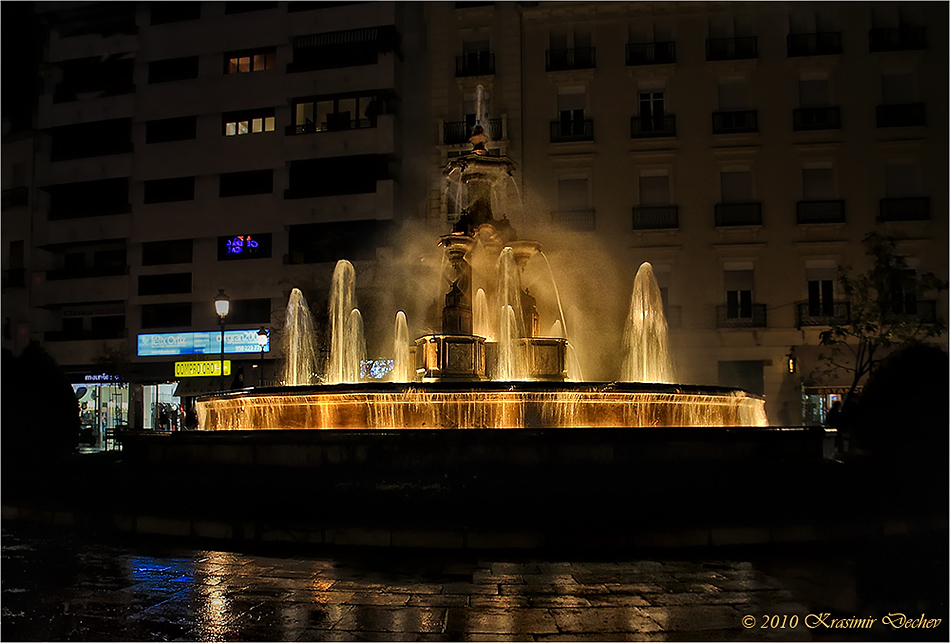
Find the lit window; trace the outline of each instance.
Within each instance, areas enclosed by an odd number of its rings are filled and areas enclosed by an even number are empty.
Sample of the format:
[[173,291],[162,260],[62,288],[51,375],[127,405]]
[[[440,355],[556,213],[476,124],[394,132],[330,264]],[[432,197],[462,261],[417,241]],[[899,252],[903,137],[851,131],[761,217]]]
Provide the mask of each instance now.
[[238,129],[238,135],[243,135],[248,133],[248,121],[244,120],[246,121],[241,121],[237,123]]
[[226,129],[225,136],[236,136],[237,130],[236,123],[232,122],[228,122],[226,125]]
[[262,50],[252,51],[233,52],[225,54],[225,73],[230,74],[258,71],[273,69],[275,65],[276,53],[274,48],[270,48]]
[[264,119],[264,131],[270,132],[275,130],[275,117],[271,116]]
[[263,131],[263,118],[254,118],[251,122],[251,129],[252,133],[259,133]]
[[251,61],[251,57],[240,57],[238,60],[238,68],[239,72],[247,72],[251,71],[250,65]]

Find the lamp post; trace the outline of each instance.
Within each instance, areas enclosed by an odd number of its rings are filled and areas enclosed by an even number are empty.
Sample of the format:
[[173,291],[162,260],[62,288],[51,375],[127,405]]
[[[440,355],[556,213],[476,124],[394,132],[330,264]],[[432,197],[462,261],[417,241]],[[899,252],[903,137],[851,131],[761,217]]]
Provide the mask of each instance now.
[[260,350],[259,384],[259,386],[263,386],[264,380],[264,373],[263,369],[264,361],[264,349],[268,342],[269,330],[262,326],[257,333],[257,339]]
[[226,390],[224,375],[225,336],[225,319],[229,312],[230,306],[230,301],[223,289],[219,289],[219,293],[214,300],[215,311],[219,317],[220,333],[220,358],[221,390]]

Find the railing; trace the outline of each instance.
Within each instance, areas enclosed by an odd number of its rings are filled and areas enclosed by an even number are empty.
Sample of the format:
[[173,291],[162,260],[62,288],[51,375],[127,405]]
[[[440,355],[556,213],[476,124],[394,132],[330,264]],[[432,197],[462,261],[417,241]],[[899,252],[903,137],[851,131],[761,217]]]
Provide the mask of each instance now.
[[822,32],[824,33],[792,34],[787,35],[787,57],[839,54],[842,52],[841,39],[841,32]]
[[869,32],[869,52],[875,52],[926,49],[926,27],[903,25],[895,28],[872,28]]
[[96,278],[112,276],[121,276],[129,274],[129,265],[109,267],[92,267],[77,269],[59,269],[46,271],[46,277],[47,281],[88,278]]
[[825,223],[845,223],[844,200],[808,200],[797,202],[797,224]]
[[[464,144],[468,142],[472,132],[473,125],[465,121],[447,122],[443,124],[443,144],[450,145]],[[503,137],[502,119],[489,119],[489,135],[492,140],[501,140]]]
[[327,122],[318,123],[311,121],[301,124],[295,124],[286,126],[284,134],[288,136],[321,132],[344,131],[354,129],[364,129],[376,127],[377,123],[376,119],[350,119],[346,120],[338,120]]
[[485,75],[493,75],[495,72],[495,58],[494,54],[487,51],[478,51],[469,53],[456,57],[456,77],[467,77]]
[[724,60],[750,59],[758,57],[757,50],[757,39],[755,36],[749,37],[719,38],[706,40],[706,57],[707,61]]
[[827,326],[837,323],[846,323],[850,316],[850,303],[837,301],[827,304],[815,301],[816,302],[798,302],[797,307],[797,327],[810,326]]
[[626,65],[631,66],[676,63],[676,57],[675,42],[670,41],[668,42],[640,43],[630,43],[626,45]]
[[925,114],[925,107],[923,103],[908,103],[902,104],[878,105],[876,109],[876,124],[878,128],[893,127],[922,126],[926,125]]
[[757,117],[757,110],[732,110],[730,111],[723,111],[713,112],[712,117],[713,134],[750,133],[754,133],[758,131]]
[[745,203],[720,203],[715,205],[715,226],[720,227],[748,225],[761,225],[762,221],[761,210],[761,203],[757,202],[747,202]]
[[26,283],[25,278],[26,273],[24,268],[11,268],[3,270],[2,285],[3,288],[24,288]]
[[80,330],[56,331],[46,331],[44,334],[45,341],[53,342],[64,341],[78,341],[99,340],[122,339],[126,338],[127,334],[127,329],[97,329],[93,330],[85,329]]
[[592,119],[585,119],[583,120],[565,120],[552,121],[550,125],[550,138],[551,142],[581,141],[593,141],[593,123]]
[[829,107],[801,108],[793,110],[793,129],[796,131],[806,131],[821,130],[840,129],[840,107]]
[[631,138],[675,137],[676,133],[676,128],[675,115],[665,115],[660,117],[646,116],[635,116],[631,118]]
[[546,50],[546,71],[555,71],[585,69],[591,69],[595,67],[595,47],[582,47],[584,48],[562,49]]
[[595,210],[591,209],[589,210],[561,211],[552,212],[552,222],[557,225],[570,229],[578,231],[593,231],[596,226],[596,221]]
[[890,323],[901,322],[926,322],[930,323],[934,322],[938,319],[937,310],[937,302],[934,300],[921,300],[912,299],[908,300],[902,300],[897,310],[888,311],[885,315],[885,320]]
[[634,206],[632,210],[633,214],[632,226],[634,230],[659,229],[673,229],[678,228],[678,206],[674,205],[663,205],[661,206]]
[[753,304],[746,306],[716,305],[716,328],[744,328],[767,327],[767,309],[765,304]]
[[879,221],[885,222],[892,221],[918,221],[930,219],[930,197],[907,197],[905,198],[886,198],[880,200],[880,206]]

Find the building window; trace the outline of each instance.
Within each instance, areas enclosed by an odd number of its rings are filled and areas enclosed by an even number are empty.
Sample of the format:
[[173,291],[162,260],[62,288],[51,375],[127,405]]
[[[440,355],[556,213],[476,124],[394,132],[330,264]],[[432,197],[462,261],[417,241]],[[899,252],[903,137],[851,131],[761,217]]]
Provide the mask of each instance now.
[[169,273],[171,274],[147,275],[140,275],[138,278],[138,295],[145,296],[171,294],[186,294],[191,292],[192,284],[192,273]]
[[380,96],[374,93],[362,93],[312,97],[295,99],[293,105],[294,122],[287,134],[299,134],[376,127],[378,116],[386,111],[385,103]]
[[546,53],[546,71],[552,71],[587,69],[593,69],[595,65],[595,48],[591,45],[592,41],[590,31],[575,30],[570,35],[566,32],[552,32],[549,37],[550,48]]
[[333,262],[346,258],[352,260],[368,260],[376,258],[376,247],[384,247],[389,245],[393,222],[381,220],[363,220],[359,221],[291,225],[289,230],[288,247],[288,261],[292,264],[303,264]]
[[231,300],[231,308],[227,319],[229,324],[241,325],[242,324],[269,324],[271,320],[271,300],[267,298],[260,299]]
[[917,76],[911,72],[884,73],[882,80],[882,91],[883,103],[877,107],[877,127],[893,127],[922,126],[926,125],[925,114],[925,105],[919,100]]
[[164,179],[148,180],[143,182],[144,193],[143,204],[150,204],[190,200],[194,199],[195,176]]
[[150,3],[150,25],[158,25],[197,19],[200,18],[201,10],[201,2],[183,1],[185,2],[154,2]]
[[217,257],[218,261],[264,258],[271,258],[272,236],[269,232],[264,234],[219,236]]
[[376,64],[380,53],[394,52],[397,46],[398,34],[394,26],[388,25],[351,30],[322,33],[295,37],[293,43],[293,62],[286,67],[289,73],[355,66]]
[[762,304],[754,303],[754,274],[752,262],[729,262],[724,266],[723,279],[725,294],[725,305],[717,306],[717,328],[739,328],[766,327],[766,307]]
[[813,268],[807,270],[808,308],[809,316],[815,317],[822,316],[834,316],[834,269],[824,268]]
[[192,321],[192,305],[189,301],[180,303],[160,304],[146,304],[142,306],[141,323],[141,328],[145,329],[154,328],[188,327]]
[[56,127],[49,130],[51,137],[50,160],[55,161],[128,153],[132,151],[131,128],[131,119],[123,118]]
[[163,241],[145,242],[142,247],[142,266],[191,263],[193,259],[193,239],[180,239]]
[[148,68],[148,83],[152,84],[193,79],[198,78],[199,66],[199,60],[198,56],[184,57],[150,62]]
[[246,50],[226,53],[224,56],[224,74],[234,74],[267,70],[274,68],[276,59],[276,50],[273,46],[269,48],[250,50]]
[[350,156],[292,161],[289,170],[289,188],[284,192],[287,199],[374,193],[377,181],[389,178],[387,158],[380,155],[356,155]]
[[133,80],[134,66],[134,53],[130,52],[63,61],[55,65],[62,71],[62,78],[55,88],[53,98],[54,103],[125,94],[136,91]]
[[590,207],[589,186],[589,180],[587,176],[581,175],[571,175],[558,178],[558,206],[552,217],[554,223],[569,229],[590,231],[595,229],[594,210]]
[[245,196],[259,194],[269,194],[273,192],[273,169],[260,170],[226,173],[220,174],[219,185],[219,197]]
[[929,198],[922,195],[920,164],[916,161],[908,159],[894,159],[887,162],[885,166],[885,190],[886,198],[881,200],[879,219],[883,221],[917,221],[930,219]]
[[249,134],[270,132],[275,131],[275,117],[273,108],[257,109],[238,112],[231,112],[223,114],[222,119],[223,132],[225,136],[239,136]]
[[646,229],[669,229],[678,227],[678,209],[676,205],[671,205],[669,176],[665,170],[658,171],[645,171],[640,174],[638,182],[639,190],[639,205],[633,208],[633,228],[641,230]]
[[49,219],[64,219],[128,213],[132,210],[129,201],[129,177],[62,184],[50,186],[46,189],[50,194]]
[[832,167],[824,165],[811,166],[802,169],[802,200],[797,203],[797,223],[801,224],[814,223],[844,223],[844,202],[837,198],[834,171]]
[[494,74],[494,54],[490,53],[488,40],[463,42],[463,55],[456,57],[456,77],[467,77]]
[[657,89],[641,89],[638,95],[638,103],[639,109],[638,116],[632,124],[632,137],[675,136],[675,121],[673,116],[666,113],[665,93],[661,87]]
[[225,3],[225,15],[229,15],[250,12],[272,9],[277,8],[278,2],[258,1],[230,1]]
[[576,140],[593,140],[592,120],[585,118],[586,98],[586,89],[582,87],[565,87],[558,89],[557,104],[559,119],[551,123],[551,142],[560,142]]
[[186,116],[173,118],[147,121],[145,143],[149,144],[196,139],[197,116]]
[[840,129],[840,108],[832,105],[830,80],[825,76],[805,76],[799,82],[800,107],[793,112],[793,125],[795,131]]

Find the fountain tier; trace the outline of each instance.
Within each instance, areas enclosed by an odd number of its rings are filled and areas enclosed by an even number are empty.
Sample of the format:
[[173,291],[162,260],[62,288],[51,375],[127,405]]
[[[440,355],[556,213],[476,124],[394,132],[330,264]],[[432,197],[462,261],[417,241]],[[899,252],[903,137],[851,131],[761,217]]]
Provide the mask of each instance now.
[[258,389],[200,399],[196,402],[200,423],[205,430],[262,430],[275,429],[332,430],[481,429],[641,427],[767,426],[763,398],[739,390],[702,386],[605,383],[473,382],[457,385],[441,383],[343,385]]

